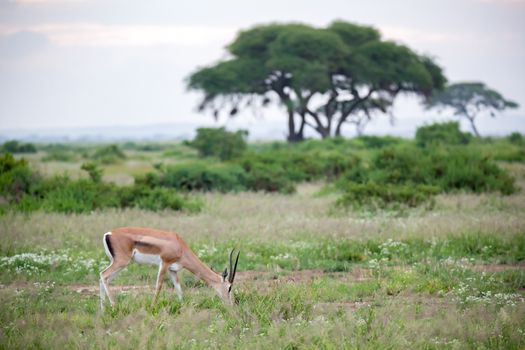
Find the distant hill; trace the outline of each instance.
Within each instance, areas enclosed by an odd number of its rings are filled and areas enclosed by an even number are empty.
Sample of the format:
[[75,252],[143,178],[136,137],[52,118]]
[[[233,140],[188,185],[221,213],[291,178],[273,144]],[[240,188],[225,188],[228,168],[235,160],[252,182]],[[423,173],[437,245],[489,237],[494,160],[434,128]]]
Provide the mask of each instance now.
[[[84,127],[48,128],[2,129],[0,119],[0,143],[14,139],[29,142],[104,142],[127,141],[160,141],[193,139],[197,127],[215,127],[224,126],[224,123],[216,123],[210,120],[198,123],[187,122],[161,123],[146,125],[125,126],[121,125]],[[452,120],[457,119],[440,116],[436,116],[432,118],[408,117],[400,118],[392,125],[387,118],[377,118],[365,129],[365,134],[372,135],[388,135],[413,138],[415,131],[418,126],[437,121]],[[247,118],[241,119],[229,119],[226,123],[226,128],[232,130],[249,129],[249,140],[285,140],[285,125],[282,121]],[[525,117],[513,115],[494,118],[481,118],[479,124],[479,128],[483,136],[502,136],[507,135],[514,131],[518,131],[525,134]],[[355,129],[349,124],[343,131],[345,135],[350,137],[355,136]],[[462,125],[462,130],[469,131],[468,125]],[[317,136],[313,133],[307,132],[307,137]]]

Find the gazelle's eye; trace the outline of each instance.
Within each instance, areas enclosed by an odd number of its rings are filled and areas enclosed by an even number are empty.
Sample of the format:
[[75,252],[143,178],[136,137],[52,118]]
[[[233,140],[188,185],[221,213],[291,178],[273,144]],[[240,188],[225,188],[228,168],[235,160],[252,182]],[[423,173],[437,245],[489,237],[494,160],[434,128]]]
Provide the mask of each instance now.
[[228,293],[230,293],[232,288],[232,287],[230,284],[228,291]]

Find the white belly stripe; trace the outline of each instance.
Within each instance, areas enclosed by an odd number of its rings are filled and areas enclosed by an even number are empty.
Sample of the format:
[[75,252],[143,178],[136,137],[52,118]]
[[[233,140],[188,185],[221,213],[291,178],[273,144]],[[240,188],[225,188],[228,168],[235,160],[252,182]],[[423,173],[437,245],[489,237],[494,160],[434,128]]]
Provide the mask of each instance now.
[[[136,249],[134,249],[133,252],[133,257],[132,257],[135,262],[143,264],[148,264],[159,265],[161,260],[159,255],[151,254],[145,254],[140,252]],[[178,264],[177,263],[173,263],[172,265],[171,263],[169,270],[173,271],[177,271],[181,270],[182,267]]]
[[160,263],[160,257],[159,255],[149,254],[140,253],[139,251],[135,249],[133,254],[133,258],[137,263],[146,264],[152,264],[159,265]]

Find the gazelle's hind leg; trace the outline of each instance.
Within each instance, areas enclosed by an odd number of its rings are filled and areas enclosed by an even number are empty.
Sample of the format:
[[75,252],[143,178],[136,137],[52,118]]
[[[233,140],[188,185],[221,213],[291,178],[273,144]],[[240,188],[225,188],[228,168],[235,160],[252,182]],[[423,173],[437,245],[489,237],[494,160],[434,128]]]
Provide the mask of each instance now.
[[127,266],[130,262],[132,257],[121,253],[119,255],[115,255],[112,240],[113,240],[111,231],[104,234],[103,243],[107,256],[111,259],[111,263],[105,270],[100,273],[100,279],[99,283],[100,289],[100,297],[101,309],[104,310],[104,302],[106,295],[113,307],[115,304],[113,299],[111,296],[109,289],[109,284],[123,268]]
[[152,305],[156,304],[156,302],[163,284],[164,278],[164,276],[170,265],[162,260],[161,261],[159,266],[158,277],[157,275],[156,290],[155,294]]
[[179,300],[182,300],[182,291],[179,277],[176,271],[169,270],[169,277],[173,284]]
[[113,260],[110,266],[100,273],[100,295],[101,309],[105,308],[104,307],[104,300],[106,295],[110,302],[111,306],[116,305],[110,293],[109,288],[109,284],[124,267],[128,265],[129,261],[127,262]]

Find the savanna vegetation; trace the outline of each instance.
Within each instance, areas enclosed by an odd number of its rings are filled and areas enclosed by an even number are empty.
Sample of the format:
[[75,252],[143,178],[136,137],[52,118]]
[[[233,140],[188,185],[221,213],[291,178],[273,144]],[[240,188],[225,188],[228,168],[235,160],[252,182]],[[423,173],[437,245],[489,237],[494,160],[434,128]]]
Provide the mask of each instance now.
[[[432,348],[522,349],[525,345],[525,216],[525,155],[522,135],[515,133],[505,138],[479,138],[460,131],[457,122],[421,126],[414,140],[391,137],[364,136],[351,139],[308,140],[300,143],[247,143],[245,133],[216,129],[200,130],[194,140],[183,143],[148,143],[35,145],[36,153],[20,154],[3,153],[0,157],[0,301],[0,348],[232,348]],[[98,272],[110,263],[102,247],[102,234],[118,226],[144,226],[176,231],[181,234],[200,258],[218,272],[227,265],[227,254],[234,246],[242,251],[234,289],[237,302],[232,308],[224,306],[210,289],[188,272],[183,273],[184,298],[180,302],[166,283],[158,305],[151,305],[156,269],[152,266],[132,264],[111,283],[119,305],[100,312],[98,296]]]

